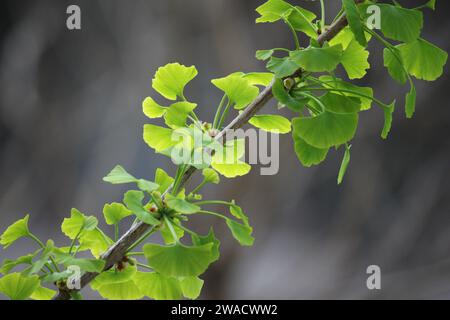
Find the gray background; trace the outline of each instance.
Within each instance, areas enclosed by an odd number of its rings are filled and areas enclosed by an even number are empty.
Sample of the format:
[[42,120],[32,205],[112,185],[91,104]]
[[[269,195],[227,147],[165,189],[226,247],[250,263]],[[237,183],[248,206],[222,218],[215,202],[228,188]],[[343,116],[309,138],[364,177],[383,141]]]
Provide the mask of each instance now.
[[[155,95],[151,88],[151,79],[158,66],[174,61],[197,66],[200,75],[189,86],[186,93],[190,99],[199,103],[199,115],[210,120],[221,93],[210,84],[210,80],[240,70],[247,72],[264,70],[264,64],[253,58],[255,50],[292,45],[291,33],[281,24],[253,24],[257,15],[254,9],[263,1],[235,0],[129,0],[49,1],[1,0],[0,9],[0,230],[30,212],[32,231],[45,240],[51,237],[61,246],[69,243],[58,230],[61,222],[74,206],[88,214],[100,215],[105,202],[120,201],[126,189],[105,184],[100,180],[114,165],[121,164],[138,177],[152,178],[156,167],[161,166],[173,174],[175,170],[167,158],[155,155],[142,141],[142,125],[147,122],[141,111],[141,100],[148,95]],[[241,248],[232,238],[221,221],[198,218],[191,228],[204,232],[212,222],[222,241],[222,257],[205,275],[206,283],[202,298],[300,299],[309,298],[450,298],[449,139],[448,66],[442,78],[434,83],[417,82],[418,93],[417,112],[414,120],[406,120],[402,108],[398,107],[389,141],[379,139],[383,116],[377,108],[362,114],[359,129],[352,148],[352,160],[343,185],[339,187],[335,183],[341,155],[333,151],[320,167],[307,169],[300,166],[293,151],[290,135],[281,137],[281,169],[277,176],[260,176],[257,168],[247,177],[224,181],[221,185],[208,188],[207,198],[236,199],[250,216],[256,239],[254,248]],[[397,97],[401,107],[406,88],[397,85],[382,66],[381,47],[373,42],[371,60],[373,69],[360,84],[373,86],[378,97],[387,102]],[[449,1],[438,1],[438,12],[425,11],[424,37],[445,49],[449,49]],[[65,28],[66,6],[78,3],[82,9],[82,31],[70,32]],[[378,264],[382,270],[382,291],[367,291],[365,269],[369,264]],[[21,240],[7,252],[0,250],[0,258],[15,257],[31,250],[29,242]],[[318,12],[318,2],[295,1]],[[340,0],[330,0],[330,11],[336,12]],[[413,5],[424,1],[400,1]],[[274,110],[273,101],[265,108]],[[87,297],[98,297],[88,292]]]

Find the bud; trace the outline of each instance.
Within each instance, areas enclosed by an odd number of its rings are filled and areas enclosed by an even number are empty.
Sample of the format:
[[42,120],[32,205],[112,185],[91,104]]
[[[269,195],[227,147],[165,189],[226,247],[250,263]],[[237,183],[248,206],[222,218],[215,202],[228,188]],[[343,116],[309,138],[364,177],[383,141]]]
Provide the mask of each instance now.
[[295,80],[289,77],[289,78],[284,79],[283,84],[286,89],[289,90],[295,85]]

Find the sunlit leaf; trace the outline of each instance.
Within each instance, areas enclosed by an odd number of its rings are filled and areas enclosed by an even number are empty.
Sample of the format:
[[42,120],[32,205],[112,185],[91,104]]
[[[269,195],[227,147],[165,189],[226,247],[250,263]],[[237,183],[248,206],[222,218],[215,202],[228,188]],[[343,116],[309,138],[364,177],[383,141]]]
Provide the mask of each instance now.
[[318,48],[314,47],[310,47],[303,50],[292,51],[290,55],[292,61],[302,68],[307,71],[314,72],[318,72],[333,71],[341,61],[343,50],[343,46],[339,44],[334,46]]
[[251,84],[249,80],[244,78],[241,75],[233,74],[223,78],[215,79],[211,81],[216,87],[225,92],[230,102],[234,104],[236,109],[241,109],[245,108],[248,104],[254,100],[259,93],[259,89],[255,86]]
[[31,276],[25,276],[19,273],[12,273],[0,278],[0,292],[8,297],[12,300],[25,300],[29,298],[33,293],[39,285],[39,278],[37,275]]
[[56,295],[56,291],[42,286],[38,286],[34,291],[30,297],[31,299],[36,300],[50,300]]
[[220,253],[219,249],[220,247],[220,241],[215,237],[214,230],[211,228],[209,232],[206,236],[202,236],[197,234],[192,234],[192,241],[193,245],[198,246],[200,246],[208,244],[212,244],[211,251],[211,262],[217,261],[219,259]]
[[143,113],[149,118],[153,119],[162,117],[166,112],[168,107],[164,107],[155,102],[151,97],[146,97],[143,102],[142,105],[143,109]]
[[179,280],[172,277],[167,277],[155,272],[150,272],[146,273],[142,272],[138,272],[134,279],[137,286],[144,295],[156,300],[178,300],[182,298],[183,294],[180,284]]
[[253,230],[251,226],[241,224],[233,220],[227,218],[226,223],[227,225],[231,231],[234,238],[243,246],[252,246],[254,242],[254,237],[251,236]]
[[176,100],[177,96],[183,99],[184,95],[184,89],[187,83],[188,83],[194,78],[195,78],[198,72],[194,66],[187,67],[178,63],[170,63],[158,69],[152,82],[153,88],[163,96],[170,100]]
[[201,209],[200,207],[189,202],[185,200],[174,196],[170,194],[167,194],[165,198],[168,207],[176,211],[177,212],[187,214],[192,214],[197,212]]
[[321,149],[317,148],[310,145],[297,135],[294,129],[293,135],[294,145],[294,149],[297,156],[302,165],[306,167],[310,167],[314,165],[317,165],[324,161],[328,153],[329,148]]
[[190,299],[197,299],[199,296],[201,292],[204,282],[203,280],[197,277],[186,277],[181,280],[180,279],[180,284],[183,296]]
[[249,121],[249,123],[257,128],[270,132],[283,134],[291,132],[291,124],[289,120],[282,116],[278,115],[254,115]]
[[168,126],[174,129],[186,126],[186,120],[189,114],[196,108],[197,104],[184,101],[182,102],[178,102],[170,106],[164,116],[165,122]]
[[133,214],[132,213],[132,212],[126,208],[123,204],[119,203],[113,203],[109,204],[105,204],[103,211],[106,223],[109,225],[113,225],[117,224],[123,219]]
[[147,224],[152,225],[159,225],[160,221],[153,216],[150,212],[145,209],[143,204],[144,194],[142,191],[131,190],[125,193],[123,201],[129,210],[133,212],[139,220]]
[[277,78],[283,78],[289,76],[293,74],[300,68],[299,65],[295,62],[289,57],[280,58],[271,56],[268,62],[266,68],[272,72],[274,73]]
[[0,237],[0,243],[5,249],[7,248],[12,244],[19,239],[23,237],[27,237],[29,235],[29,231],[28,226],[29,215],[26,215],[25,217],[17,221],[8,227],[3,233]]
[[363,25],[359,11],[356,5],[354,0],[343,0],[343,6],[345,10],[346,15],[349,26],[354,35],[357,42],[364,48],[367,44],[364,32]]

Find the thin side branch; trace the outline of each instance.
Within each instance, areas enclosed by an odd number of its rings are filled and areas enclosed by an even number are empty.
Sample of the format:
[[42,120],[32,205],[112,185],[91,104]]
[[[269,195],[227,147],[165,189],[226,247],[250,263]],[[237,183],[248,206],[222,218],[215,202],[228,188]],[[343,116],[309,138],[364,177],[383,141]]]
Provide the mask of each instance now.
[[[141,222],[131,227],[115,244],[114,244],[100,257],[106,262],[104,271],[109,269],[122,260],[128,248],[144,234],[151,226]],[[240,128],[247,124],[250,118],[260,111],[267,103],[273,97],[272,92],[273,80],[244,111],[231,121],[231,123],[218,134],[217,138],[223,136],[227,130]],[[344,15],[330,26],[326,31],[318,37],[318,41],[321,45],[325,42],[330,40],[336,36],[347,24],[347,19]],[[99,273],[87,272],[81,277],[81,288],[83,288],[95,278]],[[60,289],[58,294],[52,299],[56,300],[69,300],[71,297],[69,290]],[[182,187],[190,178],[196,170],[194,167],[190,167],[184,175],[181,184]],[[360,3],[364,0],[356,0],[355,3]]]

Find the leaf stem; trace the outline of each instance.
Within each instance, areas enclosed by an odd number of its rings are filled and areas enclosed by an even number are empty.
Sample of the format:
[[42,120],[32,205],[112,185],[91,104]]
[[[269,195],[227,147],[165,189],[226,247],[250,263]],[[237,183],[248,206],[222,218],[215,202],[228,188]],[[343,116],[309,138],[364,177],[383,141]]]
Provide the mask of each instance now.
[[320,0],[321,10],[321,32],[322,34],[325,30],[326,14],[324,2],[324,0]]
[[148,237],[156,231],[157,230],[153,227],[137,240],[135,243],[130,246],[126,252],[127,253],[134,249],[138,246]]
[[178,245],[179,241],[178,237],[173,227],[172,223],[169,218],[165,215],[164,214],[164,219],[167,225],[168,226],[171,233],[176,244],[177,243]]
[[284,18],[285,23],[289,26],[289,30],[290,29],[294,39],[296,51],[300,49],[300,45],[297,33],[293,26],[292,25],[287,18]]
[[154,269],[149,266],[145,264],[138,262],[136,262],[136,265],[146,269],[152,270]]
[[222,110],[227,98],[226,94],[224,94],[220,102],[215,114],[212,127],[215,129],[217,129],[217,125],[219,120],[220,114]]
[[216,212],[204,210],[201,210],[197,212],[201,214],[206,214],[214,216],[221,218],[225,220],[229,220],[229,218],[222,214]]
[[191,191],[191,194],[195,194],[196,193],[200,190],[203,189],[201,188],[207,184],[207,182],[205,178],[200,184]]
[[84,225],[83,225],[78,232],[72,241],[69,249],[69,255],[71,255],[75,244],[84,228]]

